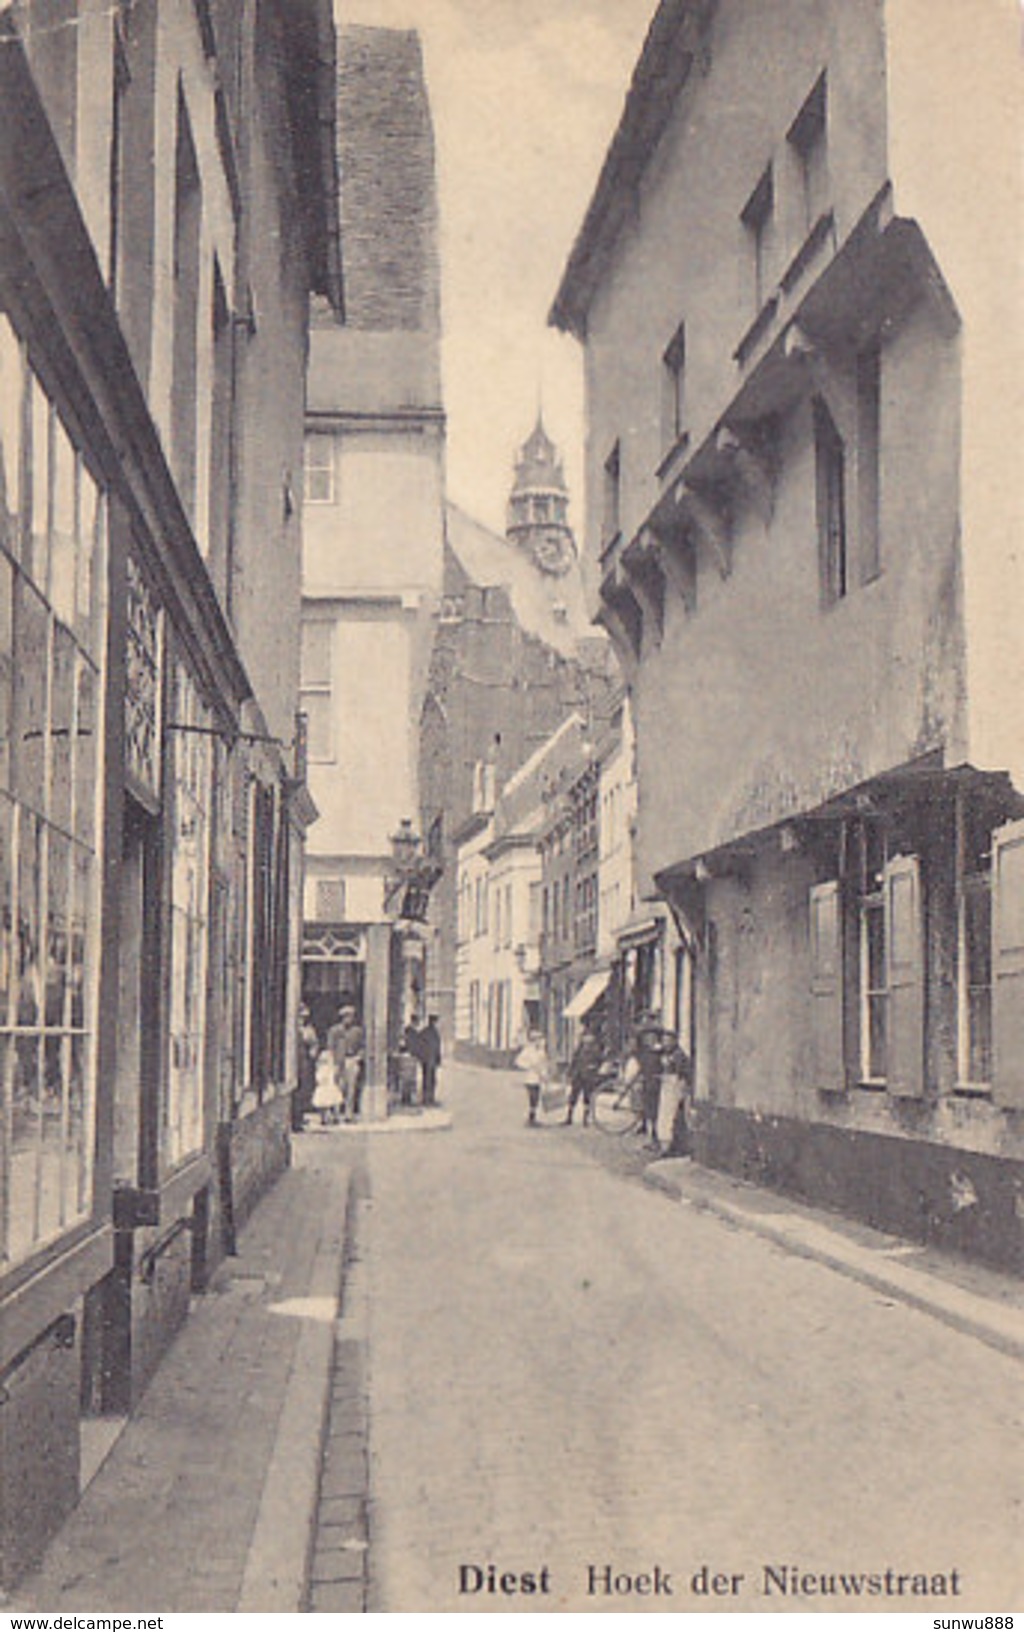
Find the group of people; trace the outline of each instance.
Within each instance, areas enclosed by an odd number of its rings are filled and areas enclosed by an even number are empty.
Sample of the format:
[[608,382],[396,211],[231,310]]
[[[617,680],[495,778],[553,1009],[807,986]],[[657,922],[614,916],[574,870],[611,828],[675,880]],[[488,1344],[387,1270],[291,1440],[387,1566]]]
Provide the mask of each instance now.
[[[359,1120],[365,1072],[365,1035],[356,1004],[345,1001],[322,1039],[305,1004],[300,1008],[300,1086],[293,1105],[293,1129],[301,1132],[308,1112],[314,1112],[323,1127]],[[437,1084],[442,1052],[437,1016],[431,1014],[423,1026],[412,1020],[405,1028],[399,1062],[410,1064],[420,1079],[420,1102],[427,1107],[437,1105]],[[400,1076],[402,1102],[414,1103],[415,1086],[407,1087]]]
[[[639,1130],[655,1153],[661,1152],[663,1141],[675,1154],[689,1153],[688,1107],[691,1082],[690,1061],[673,1033],[664,1029],[657,1013],[647,1012],[639,1018],[628,1053],[621,1067],[624,1082],[635,1082],[640,1113]],[[582,1124],[592,1123],[595,1096],[603,1079],[618,1067],[609,1058],[597,1020],[589,1016],[583,1023],[582,1034],[571,1059],[568,1073],[569,1093],[563,1124],[571,1126],[577,1106],[582,1102]],[[552,1076],[543,1030],[533,1025],[515,1063],[527,1092],[527,1125],[536,1126],[544,1092]],[[672,1126],[666,1142],[660,1137],[663,1086],[671,1080],[677,1091],[672,1111]]]
[[343,1003],[322,1042],[305,1004],[300,1011],[300,1088],[296,1106],[295,1127],[302,1128],[307,1108],[316,1113],[324,1126],[358,1120],[365,1059],[364,1031],[355,1004]]

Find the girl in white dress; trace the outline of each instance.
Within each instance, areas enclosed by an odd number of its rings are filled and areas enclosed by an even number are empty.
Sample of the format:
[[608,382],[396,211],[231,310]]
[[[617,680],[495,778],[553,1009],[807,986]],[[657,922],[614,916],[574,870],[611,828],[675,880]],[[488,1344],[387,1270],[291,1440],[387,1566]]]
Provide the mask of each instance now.
[[315,1076],[315,1085],[312,1101],[312,1108],[319,1112],[322,1125],[339,1122],[343,1098],[339,1084],[334,1060],[329,1049],[323,1048],[317,1057]]

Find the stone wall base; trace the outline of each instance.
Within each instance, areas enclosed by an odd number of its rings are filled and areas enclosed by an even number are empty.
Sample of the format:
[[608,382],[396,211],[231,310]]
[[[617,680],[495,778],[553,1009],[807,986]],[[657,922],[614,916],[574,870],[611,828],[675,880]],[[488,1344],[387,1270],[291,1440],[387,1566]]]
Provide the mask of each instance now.
[[1024,1163],[915,1139],[895,1137],[699,1102],[694,1111],[694,1156],[705,1165],[860,1220],[886,1232],[959,1253],[1016,1274],[1024,1274]]

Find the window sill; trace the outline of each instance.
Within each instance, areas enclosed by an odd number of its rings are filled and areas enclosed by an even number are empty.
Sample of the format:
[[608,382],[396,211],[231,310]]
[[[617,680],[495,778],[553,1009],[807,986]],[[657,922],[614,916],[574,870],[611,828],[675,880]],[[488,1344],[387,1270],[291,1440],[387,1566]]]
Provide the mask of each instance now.
[[993,1096],[993,1091],[991,1083],[957,1082],[953,1089],[954,1096],[961,1099],[967,1099],[991,1101]]
[[832,231],[834,223],[833,211],[829,209],[820,215],[811,227],[804,241],[793,257],[782,276],[780,286],[785,293],[789,294],[810,262],[814,259]]
[[688,451],[690,444],[690,431],[683,431],[676,439],[664,456],[661,462],[656,468],[655,474],[657,480],[662,481],[666,480],[679,459]]
[[606,542],[602,544],[599,554],[599,562],[602,568],[605,568],[610,560],[622,543],[622,534],[620,530]]
[[884,1079],[872,1079],[862,1078],[857,1082],[856,1086],[865,1092],[885,1094],[888,1090],[888,1082]]
[[741,366],[745,365],[757,343],[769,329],[778,311],[779,300],[777,295],[773,295],[765,303],[741,338],[733,355],[736,362]]

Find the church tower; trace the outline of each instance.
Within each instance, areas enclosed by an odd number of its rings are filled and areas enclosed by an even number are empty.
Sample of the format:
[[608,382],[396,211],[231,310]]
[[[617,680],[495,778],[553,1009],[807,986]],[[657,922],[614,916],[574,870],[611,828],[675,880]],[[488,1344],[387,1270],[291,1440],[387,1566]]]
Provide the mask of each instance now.
[[506,538],[530,559],[539,570],[554,577],[563,577],[577,562],[576,545],[567,518],[569,496],[561,461],[538,412],[537,424],[521,449],[515,464],[515,476],[508,507]]

